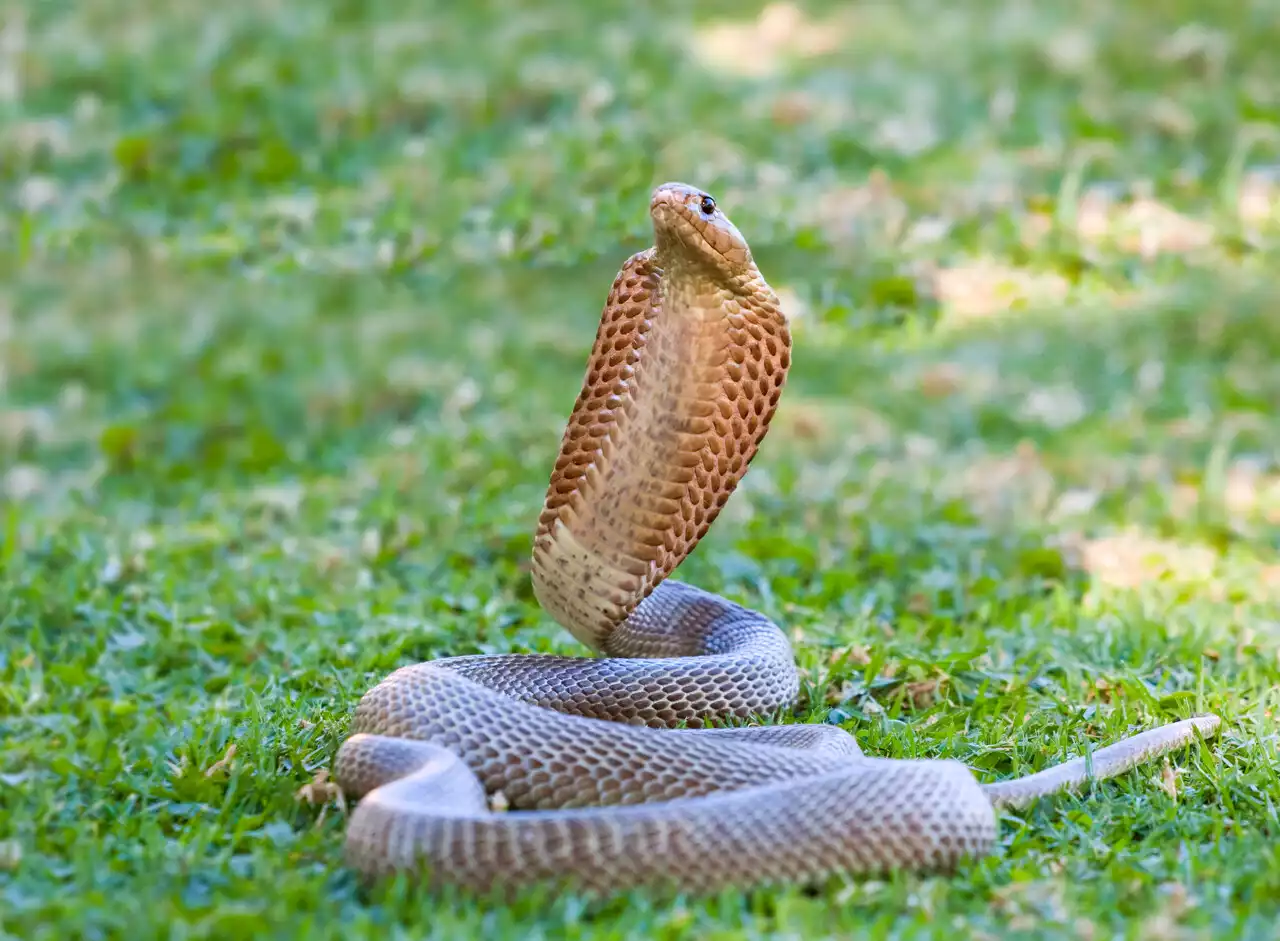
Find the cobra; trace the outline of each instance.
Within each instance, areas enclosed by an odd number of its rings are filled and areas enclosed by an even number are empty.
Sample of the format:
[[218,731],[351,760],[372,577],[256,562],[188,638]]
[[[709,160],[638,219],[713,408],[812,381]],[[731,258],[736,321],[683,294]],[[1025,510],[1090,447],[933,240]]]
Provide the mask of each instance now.
[[[348,824],[345,850],[351,866],[372,877],[407,870],[428,882],[484,891],[548,882],[597,893],[648,887],[704,892],[906,869],[943,872],[990,851],[997,836],[997,811],[1116,774],[1217,732],[1220,719],[1208,714],[1159,727],[1026,778],[984,784],[956,760],[882,760],[864,755],[851,734],[827,723],[724,727],[724,720],[751,720],[791,706],[800,688],[794,653],[783,631],[762,614],[669,577],[709,529],[751,463],[775,413],[791,360],[788,320],[741,234],[708,193],[671,182],[654,190],[650,205],[655,243],[623,264],[608,295],[580,392],[568,421],[533,539],[532,581],[542,608],[598,656],[509,655],[452,657],[401,668],[363,696],[333,768],[340,787],[357,802]],[[510,809],[491,810],[490,796],[499,792]]]

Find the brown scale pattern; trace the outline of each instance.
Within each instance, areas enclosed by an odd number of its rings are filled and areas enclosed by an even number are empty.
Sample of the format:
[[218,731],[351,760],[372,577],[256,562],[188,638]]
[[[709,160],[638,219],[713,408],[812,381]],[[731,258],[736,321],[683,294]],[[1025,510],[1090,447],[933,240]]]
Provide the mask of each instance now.
[[546,538],[553,522],[561,517],[563,507],[582,503],[582,487],[587,470],[604,451],[610,432],[615,430],[631,398],[631,384],[649,331],[653,299],[657,297],[661,272],[652,261],[653,251],[649,249],[630,258],[617,275],[609,293],[591,352],[588,369],[565,430],[535,534],[535,540]]
[[[791,649],[782,631],[763,615],[667,577],[703,537],[750,464],[774,414],[791,360],[787,323],[736,228],[695,188],[668,183],[652,197],[655,247],[628,260],[610,290],[583,385],[564,435],[534,538],[534,589],[547,612],[604,657],[483,656],[450,658],[400,669],[364,696],[335,763],[335,778],[357,804],[347,831],[347,859],[368,876],[408,870],[429,881],[485,890],[546,882],[605,893],[648,885],[697,892],[896,869],[945,870],[989,850],[995,838],[995,806],[1020,806],[1059,790],[1118,773],[1216,731],[1217,716],[1198,717],[1153,730],[1027,778],[981,786],[964,766],[951,761],[887,761],[863,757],[851,735],[830,726],[708,728],[716,719],[763,716],[793,702],[800,685]],[[513,812],[491,813],[486,794],[501,791]]]
[[776,626],[758,614],[688,585],[668,580],[647,597],[608,640],[608,658],[591,658],[523,655],[454,657],[434,663],[509,697],[558,712],[657,728],[673,728],[683,724],[696,728],[725,717],[747,718],[769,713],[791,702],[798,691],[798,679],[789,644]]
[[[790,333],[775,296],[753,267],[719,281],[707,273],[683,274],[682,283],[697,285],[693,290],[673,290],[658,262],[678,264],[652,249],[629,258],[610,290],[584,379],[556,459],[534,542],[534,585],[545,608],[585,642],[602,650],[611,631],[684,559],[706,533],[752,462],[776,409],[790,362]],[[592,574],[569,577],[552,560],[556,524],[561,524],[597,564]],[[700,314],[714,308],[713,318]]]
[[[453,751],[402,739],[354,736],[344,748],[345,776],[367,789],[381,784],[377,800],[361,802],[353,816],[347,854],[368,873],[378,875],[408,870],[435,884],[448,883],[484,892],[496,889],[508,893],[530,884],[547,883],[602,893],[640,886],[694,893],[781,882],[809,883],[837,872],[883,872],[906,866],[946,871],[965,856],[983,852],[994,834],[989,805],[974,804],[972,775],[961,764],[946,761],[890,762],[867,760],[833,770],[814,770],[819,756],[795,752],[799,773],[785,783],[742,788],[697,800],[498,814],[487,813],[483,788]],[[679,794],[682,778],[670,774],[659,785],[668,796]],[[868,814],[863,808],[896,806],[898,813]],[[880,774],[889,763],[900,767],[891,775]],[[917,799],[911,805],[901,800],[903,790]]]
[[[635,415],[636,389],[644,380],[637,374],[653,322],[654,305],[660,288],[661,271],[654,263],[652,250],[632,256],[619,272],[609,293],[580,391],[564,433],[534,537],[534,586],[544,607],[585,642],[595,647],[611,625],[626,616],[630,599],[639,592],[646,565],[615,542],[614,535],[634,523],[620,512],[629,497],[634,507],[636,495],[623,486],[613,497],[601,496],[605,471],[616,458],[620,442],[625,443]],[[552,563],[545,563],[554,525],[559,522],[572,530],[590,556],[611,568],[610,588],[615,592],[601,617],[595,608],[607,590],[580,577],[568,577]],[[666,506],[658,503],[651,508],[657,516]]]

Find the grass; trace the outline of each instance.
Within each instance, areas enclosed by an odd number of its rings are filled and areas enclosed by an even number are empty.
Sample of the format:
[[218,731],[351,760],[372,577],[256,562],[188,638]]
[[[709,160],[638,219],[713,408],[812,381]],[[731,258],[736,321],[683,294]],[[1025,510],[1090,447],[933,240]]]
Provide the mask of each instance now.
[[[1280,302],[1279,5],[1174,2],[807,4],[454,4],[48,0],[0,12],[0,852],[0,938],[329,938],[1272,937],[1280,905],[1277,730],[1280,678]],[[950,877],[897,877],[703,899],[524,897],[511,905],[427,895],[395,882],[364,891],[340,861],[345,812],[314,778],[331,761],[359,695],[398,665],[454,653],[581,650],[532,600],[525,566],[537,507],[613,270],[647,239],[646,193],[666,178],[698,183],[718,196],[796,316],[796,361],[777,423],[744,486],[681,577],[762,609],[792,630],[807,681],[793,720],[843,723],[876,755],[957,757],[987,780],[1034,770],[1138,730],[1204,710],[1224,716],[1221,737],[1081,794],[1003,819],[997,853]]]

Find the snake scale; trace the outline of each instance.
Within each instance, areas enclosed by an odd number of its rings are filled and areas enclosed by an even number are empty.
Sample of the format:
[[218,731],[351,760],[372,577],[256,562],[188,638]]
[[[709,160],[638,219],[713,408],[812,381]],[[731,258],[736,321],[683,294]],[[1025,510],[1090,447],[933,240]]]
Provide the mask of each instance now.
[[[533,540],[532,581],[540,606],[600,657],[497,655],[451,657],[399,669],[363,696],[334,764],[335,779],[356,804],[347,827],[348,863],[370,878],[405,870],[433,885],[450,884],[482,892],[545,882],[600,893],[647,887],[702,892],[900,870],[947,871],[990,850],[996,838],[996,811],[1115,774],[1216,732],[1220,719],[1210,714],[1159,727],[1026,778],[982,785],[965,765],[952,760],[889,760],[863,756],[853,736],[832,724],[714,727],[725,718],[750,719],[791,705],[800,687],[793,651],[781,629],[759,613],[668,577],[704,536],[751,463],[774,415],[790,363],[789,322],[740,233],[707,192],[674,182],[657,187],[650,201],[655,244],[626,261],[608,295],[583,384],[563,436]],[[498,791],[511,809],[491,809],[488,797]]]

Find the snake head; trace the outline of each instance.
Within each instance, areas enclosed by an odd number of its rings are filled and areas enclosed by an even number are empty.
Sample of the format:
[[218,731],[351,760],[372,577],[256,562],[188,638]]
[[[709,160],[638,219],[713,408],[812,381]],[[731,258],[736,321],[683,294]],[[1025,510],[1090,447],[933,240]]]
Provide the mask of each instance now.
[[677,260],[692,261],[728,277],[741,276],[753,267],[750,249],[740,232],[717,205],[713,197],[701,190],[683,183],[672,182],[656,187],[651,198],[650,211],[655,233],[655,247],[664,266]]

